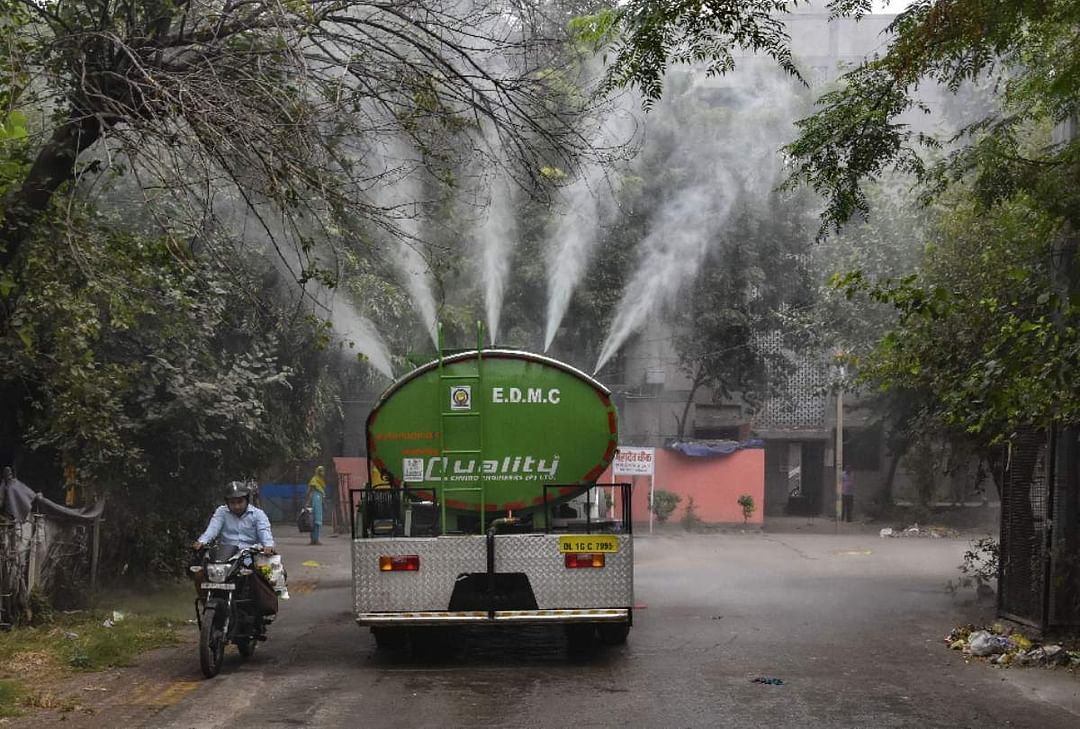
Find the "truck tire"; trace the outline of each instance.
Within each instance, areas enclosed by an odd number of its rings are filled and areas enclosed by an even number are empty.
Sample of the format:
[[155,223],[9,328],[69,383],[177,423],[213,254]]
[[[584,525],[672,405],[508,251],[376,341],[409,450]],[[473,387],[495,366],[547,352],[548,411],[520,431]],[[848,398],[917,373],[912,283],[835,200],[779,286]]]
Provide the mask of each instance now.
[[620,645],[625,644],[629,633],[630,625],[626,623],[602,623],[597,625],[597,633],[601,642],[605,645]]
[[594,625],[590,623],[572,623],[565,626],[566,632],[568,651],[573,655],[578,655],[586,653],[592,647],[593,637],[596,631]]
[[247,638],[242,638],[236,641],[236,644],[239,652],[242,657],[247,658],[251,657],[255,653],[257,642],[254,637],[249,637]]
[[376,646],[378,650],[394,650],[402,648],[406,645],[408,638],[408,634],[406,630],[401,628],[376,628],[372,627],[371,632],[375,640]]

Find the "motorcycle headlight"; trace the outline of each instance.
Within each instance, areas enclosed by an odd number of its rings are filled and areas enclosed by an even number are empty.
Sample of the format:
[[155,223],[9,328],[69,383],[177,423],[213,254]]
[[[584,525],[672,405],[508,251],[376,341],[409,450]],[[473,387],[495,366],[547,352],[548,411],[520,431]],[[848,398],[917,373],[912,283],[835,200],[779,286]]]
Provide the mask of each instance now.
[[226,563],[224,564],[211,564],[207,565],[207,573],[208,577],[211,582],[224,582],[229,572],[230,565]]

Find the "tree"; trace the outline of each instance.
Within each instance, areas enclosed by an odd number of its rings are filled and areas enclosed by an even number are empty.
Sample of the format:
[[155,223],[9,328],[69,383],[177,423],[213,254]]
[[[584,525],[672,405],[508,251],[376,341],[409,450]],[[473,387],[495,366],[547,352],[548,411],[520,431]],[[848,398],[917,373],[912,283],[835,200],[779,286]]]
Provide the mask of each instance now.
[[1079,340],[1074,326],[1057,327],[1057,317],[1064,312],[1066,321],[1075,321],[1075,304],[1061,301],[1053,294],[1049,251],[1061,222],[1025,195],[985,209],[979,201],[958,191],[939,213],[921,273],[893,281],[872,283],[856,272],[843,279],[849,291],[864,290],[879,301],[888,302],[899,311],[899,320],[866,363],[867,375],[880,384],[897,389],[927,392],[928,413],[940,422],[990,441],[1033,425],[1080,419],[1080,395],[1073,383]]
[[760,337],[778,331],[788,345],[812,345],[791,323],[788,313],[805,307],[813,293],[803,260],[813,234],[804,223],[809,217],[801,213],[803,198],[772,193],[764,200],[747,204],[736,216],[725,239],[703,265],[700,274],[671,316],[675,331],[673,342],[681,368],[690,379],[690,388],[678,427],[678,437],[684,437],[690,409],[698,389],[709,388],[715,402],[729,401],[736,395],[747,405],[754,408],[778,385],[789,365],[781,349],[762,346]]
[[[867,212],[864,184],[891,169],[914,174],[935,192],[950,181],[970,175],[980,198],[987,204],[1021,191],[1038,192],[1057,188],[1059,194],[1052,209],[1075,224],[1079,200],[1073,184],[1066,190],[1058,185],[1076,172],[1077,141],[1068,139],[1036,149],[1027,144],[1026,128],[1066,121],[1076,115],[1080,73],[1076,72],[1079,50],[1074,42],[1080,9],[1069,0],[981,2],[977,0],[916,0],[889,26],[890,42],[884,54],[861,64],[841,77],[842,87],[821,97],[818,112],[800,122],[800,136],[788,149],[797,161],[795,180],[805,182],[824,195],[828,205],[822,222],[833,227],[844,224],[855,212]],[[918,95],[919,85],[933,80],[956,94],[970,82],[988,79],[1001,90],[1001,103],[952,139],[951,152],[939,161],[928,160],[926,151],[940,149],[943,141],[917,131],[900,116],[908,112],[928,110]],[[838,12],[863,12],[869,9],[869,0],[849,0],[838,4]]]
[[[1050,393],[1060,386],[1073,389],[1062,375],[1072,368],[1070,353],[1072,304],[1077,288],[1075,231],[1080,217],[1080,192],[1074,183],[1080,164],[1080,142],[1067,134],[1051,141],[1046,130],[1076,117],[1080,95],[1080,49],[1075,42],[1080,6],[1067,0],[983,2],[979,0],[916,0],[889,25],[887,49],[842,75],[839,87],[821,96],[817,112],[799,122],[799,137],[786,149],[794,164],[791,184],[805,183],[826,198],[821,230],[837,229],[857,214],[868,214],[867,184],[893,173],[915,176],[928,200],[942,195],[949,185],[965,180],[977,210],[965,216],[971,225],[988,215],[1004,224],[1004,231],[983,229],[989,250],[1008,244],[1003,235],[1020,234],[1027,251],[1038,248],[1052,271],[1048,274],[1027,267],[1019,276],[1020,298],[999,296],[987,303],[944,287],[922,288],[911,280],[878,292],[878,299],[897,305],[906,328],[922,317],[934,322],[934,338],[919,339],[932,363],[934,343],[954,356],[951,373],[968,372],[971,381],[949,379],[957,388],[948,390],[949,420],[1001,436],[1018,423],[1045,423],[1048,416],[1074,418],[1071,394],[1051,404]],[[659,94],[661,74],[669,62],[713,60],[715,69],[728,69],[737,30],[751,31],[760,21],[761,4],[747,4],[749,15],[707,3],[630,5],[607,16],[611,22],[596,37],[614,41],[616,50],[608,77],[613,85],[639,86]],[[956,94],[975,82],[1000,88],[1000,103],[986,106],[985,113],[954,137],[940,140],[915,128],[904,115],[929,111],[918,90],[931,81]],[[786,39],[781,31],[741,45],[763,51],[785,63]],[[988,314],[994,317],[993,350],[987,351],[971,332],[971,321],[984,321]],[[870,11],[870,0],[835,0],[828,5],[835,15],[858,15]],[[922,369],[922,358],[904,359],[910,372]],[[777,14],[791,8],[788,3],[773,3],[768,10]],[[1036,375],[1035,350],[1041,353],[1043,380]],[[1035,227],[1026,231],[1014,229],[1019,217]],[[882,342],[886,349],[898,347],[898,335]]]
[[647,107],[659,100],[663,92],[663,79],[670,64],[697,64],[705,66],[709,75],[723,74],[735,69],[735,52],[747,49],[773,58],[786,72],[799,76],[791,55],[783,15],[798,4],[798,0],[745,0],[738,2],[723,0],[693,0],[686,2],[671,0],[629,0],[591,15],[576,19],[572,27],[582,41],[605,49],[608,65],[601,91],[606,93],[623,86],[640,90]]
[[[34,456],[20,459],[21,473],[26,481],[55,496],[56,474],[66,465],[74,468],[84,501],[106,498],[109,516],[102,551],[104,563],[142,573],[177,567],[182,551],[226,479],[255,475],[266,463],[313,456],[318,423],[308,422],[312,413],[329,420],[333,382],[325,374],[327,355],[319,348],[320,327],[275,302],[273,278],[243,269],[242,260],[181,261],[163,238],[122,231],[109,214],[76,204],[66,220],[39,227],[37,234],[71,247],[41,245],[33,238],[23,262],[24,291],[12,321],[18,332],[0,351],[0,387],[5,394],[5,420],[22,424],[14,436]],[[80,235],[74,242],[68,221]]]
[[[454,151],[512,160],[511,174],[528,181],[550,164],[571,169],[584,145],[571,108],[549,105],[549,93],[566,79],[550,67],[558,58],[558,29],[542,11],[508,3],[498,8],[451,2],[370,3],[365,0],[314,0],[304,3],[134,0],[5,0],[33,22],[1,26],[9,46],[22,48],[10,86],[9,106],[56,109],[47,119],[25,178],[7,197],[0,220],[0,269],[16,260],[36,221],[64,185],[111,168],[136,174],[147,189],[163,184],[175,199],[191,201],[199,222],[224,198],[249,212],[302,281],[319,268],[313,247],[333,221],[360,220],[401,234],[399,222],[421,199],[387,200],[378,196],[379,183],[403,179],[413,167],[441,175]],[[484,133],[500,141],[500,153],[484,148]],[[176,219],[163,226],[180,239],[196,231],[177,231]],[[408,154],[392,153],[403,144]],[[35,79],[22,80],[32,68]]]

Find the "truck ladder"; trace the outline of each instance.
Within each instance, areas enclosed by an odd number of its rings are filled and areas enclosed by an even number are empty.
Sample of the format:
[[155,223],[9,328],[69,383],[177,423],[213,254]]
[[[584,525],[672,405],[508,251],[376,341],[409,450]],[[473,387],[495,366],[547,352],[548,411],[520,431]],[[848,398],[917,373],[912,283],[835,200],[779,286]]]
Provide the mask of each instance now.
[[[440,384],[438,389],[440,421],[440,475],[441,533],[446,534],[447,512],[447,494],[465,492],[479,493],[480,533],[485,532],[486,498],[481,458],[483,451],[483,424],[481,407],[483,362],[483,325],[477,321],[477,353],[474,370],[448,374],[444,366],[442,323],[438,324],[438,364]],[[475,486],[462,486],[446,485],[446,472],[449,467],[449,456],[470,455],[476,459],[478,481]],[[456,385],[470,386],[470,408],[466,411],[452,409],[452,388]],[[447,447],[447,429],[452,429],[451,446]]]

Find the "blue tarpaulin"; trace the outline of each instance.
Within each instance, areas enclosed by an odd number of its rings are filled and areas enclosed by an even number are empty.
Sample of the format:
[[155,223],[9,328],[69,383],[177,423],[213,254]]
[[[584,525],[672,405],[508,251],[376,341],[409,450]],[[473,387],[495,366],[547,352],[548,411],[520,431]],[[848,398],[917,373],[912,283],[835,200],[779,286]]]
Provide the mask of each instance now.
[[759,439],[751,439],[744,441],[705,441],[687,442],[677,441],[667,444],[667,448],[692,457],[709,457],[729,455],[739,450],[751,448],[764,448],[764,441]]
[[307,489],[307,484],[265,483],[259,485],[260,506],[267,514],[270,521],[276,523],[283,522],[290,523],[295,521],[296,515],[306,499]]

